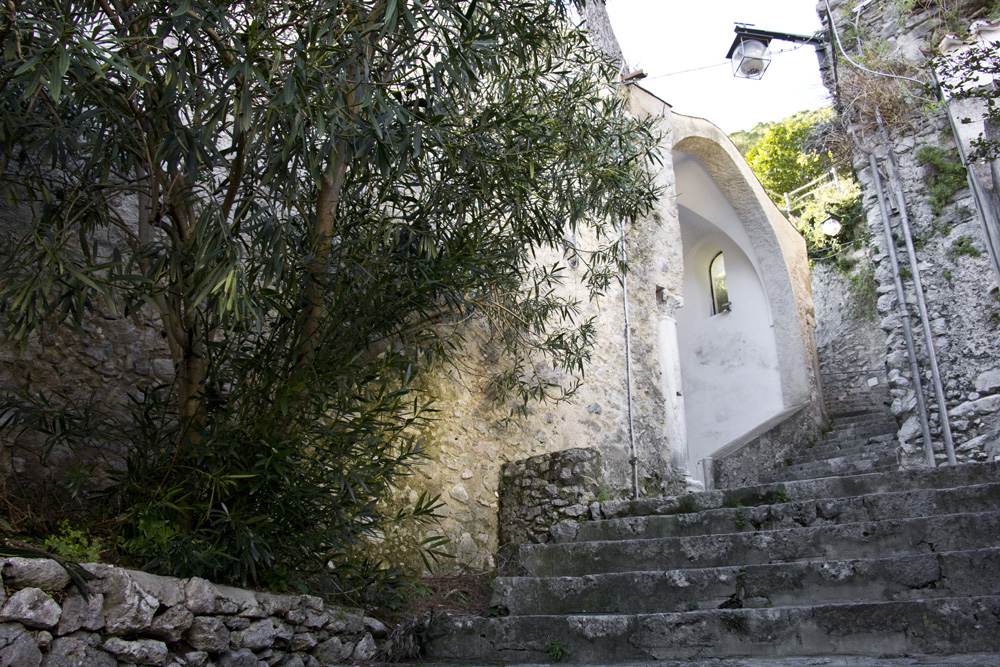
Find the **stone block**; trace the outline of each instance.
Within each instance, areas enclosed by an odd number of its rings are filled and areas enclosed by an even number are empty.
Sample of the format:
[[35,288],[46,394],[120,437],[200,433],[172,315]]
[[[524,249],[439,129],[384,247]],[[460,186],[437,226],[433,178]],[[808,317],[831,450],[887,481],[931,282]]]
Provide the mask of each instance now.
[[85,633],[78,633],[56,638],[43,658],[42,667],[117,667],[118,661],[107,653],[97,648],[100,639],[95,635],[89,635]]
[[234,651],[227,651],[220,657],[217,664],[221,667],[261,667],[267,664],[258,659],[251,650],[245,648]]
[[994,368],[978,375],[975,381],[975,387],[976,391],[982,394],[990,394],[1000,391],[1000,368]]
[[59,563],[54,560],[42,558],[9,558],[4,561],[2,570],[4,585],[9,589],[17,589],[31,587],[40,589],[44,591],[60,591],[70,584],[70,578],[68,573]]
[[127,573],[138,586],[158,600],[161,605],[168,607],[172,607],[183,603],[185,599],[183,585],[183,581],[176,578],[156,575],[134,570],[126,570]]
[[367,662],[373,658],[377,652],[377,646],[371,634],[366,633],[362,640],[358,642],[353,651],[351,658],[356,661]]
[[121,661],[138,665],[148,665],[161,666],[166,662],[168,650],[165,642],[149,639],[142,639],[127,641],[117,637],[112,637],[103,642],[102,649],[115,656]]
[[354,650],[354,644],[350,642],[344,642],[338,637],[333,637],[320,644],[313,650],[312,655],[323,665],[333,664],[341,662],[349,658]]
[[185,634],[185,638],[192,648],[213,652],[220,652],[229,646],[231,635],[228,629],[219,618],[205,616],[198,616],[193,621],[191,626]]
[[158,600],[138,586],[125,570],[115,568],[108,578],[108,589],[103,601],[106,631],[110,634],[124,634],[142,631],[148,629],[159,604]]
[[262,649],[271,646],[274,642],[279,633],[280,627],[280,623],[274,619],[269,618],[251,624],[247,629],[233,633],[232,638],[234,645],[241,648],[258,649]]
[[11,595],[0,610],[0,622],[14,621],[30,628],[47,629],[54,629],[60,620],[61,610],[58,604],[42,590],[38,588],[25,588]]
[[184,633],[190,628],[194,620],[194,614],[184,606],[178,605],[169,608],[163,613],[153,619],[149,630],[149,634],[162,639],[172,644],[179,642]]
[[62,614],[56,631],[57,635],[65,635],[81,629],[96,631],[103,628],[105,621],[103,607],[103,595],[99,594],[91,594],[86,601],[81,595],[72,596],[65,599],[62,606]]

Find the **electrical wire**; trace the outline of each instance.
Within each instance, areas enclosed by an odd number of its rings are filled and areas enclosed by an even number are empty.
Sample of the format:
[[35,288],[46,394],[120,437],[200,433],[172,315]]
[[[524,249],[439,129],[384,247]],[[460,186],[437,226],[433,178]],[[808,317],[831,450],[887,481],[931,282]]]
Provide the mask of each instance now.
[[[660,79],[672,76],[710,69],[723,66],[728,66],[731,62],[727,60],[720,63],[698,67],[681,71],[658,75],[654,76],[646,77],[645,81]],[[772,56],[795,51],[799,49],[803,45],[798,45],[793,48],[789,48],[774,52],[772,52]]]
[[910,81],[922,85],[927,85],[923,81],[910,77],[882,72],[870,69],[854,61],[847,53],[842,44],[840,36],[834,21],[832,11],[830,7],[829,0],[824,0],[831,27],[838,46],[845,59],[855,67],[861,70],[875,75]]

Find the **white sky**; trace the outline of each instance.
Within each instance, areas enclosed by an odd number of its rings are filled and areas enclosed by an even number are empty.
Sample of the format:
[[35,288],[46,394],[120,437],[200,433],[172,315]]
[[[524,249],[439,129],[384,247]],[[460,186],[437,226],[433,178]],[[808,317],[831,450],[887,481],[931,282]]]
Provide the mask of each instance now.
[[[753,24],[759,29],[810,36],[821,27],[814,0],[609,0],[606,4],[611,21],[629,67],[644,70],[648,76],[639,84],[670,104],[677,113],[708,119],[728,133],[748,129],[758,122],[779,120],[801,110],[814,109],[829,104],[827,92],[821,82],[814,48],[781,41],[771,41],[772,62],[760,81],[733,78],[730,61],[724,58],[733,40],[735,22]],[[672,73],[713,65],[717,66],[683,74]]]

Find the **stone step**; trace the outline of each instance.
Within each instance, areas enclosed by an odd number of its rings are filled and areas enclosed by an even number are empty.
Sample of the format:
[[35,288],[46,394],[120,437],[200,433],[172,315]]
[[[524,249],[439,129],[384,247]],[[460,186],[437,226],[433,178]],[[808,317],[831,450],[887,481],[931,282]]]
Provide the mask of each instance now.
[[765,484],[740,488],[698,492],[675,497],[642,498],[635,500],[612,500],[599,503],[600,514],[606,518],[687,513],[740,505],[745,507],[809,499],[845,497],[921,489],[943,489],[955,487],[1000,482],[1000,462],[984,462],[924,469],[875,473],[844,477],[832,477]]
[[844,416],[831,416],[830,422],[834,430],[846,425],[890,424],[895,425],[895,421],[893,417],[884,413],[878,412],[869,412],[856,415]]
[[610,614],[624,612],[643,614],[684,612],[720,608],[749,608],[795,606],[806,600],[811,604],[862,602],[982,595],[1000,595],[1000,579],[983,574],[1000,572],[1000,547],[979,550],[899,556],[886,558],[783,563],[682,570],[610,573],[577,577],[502,577],[495,580],[492,607],[502,609],[511,615]]
[[822,478],[827,477],[863,474],[877,472],[894,471],[898,466],[895,453],[871,459],[856,459],[841,457],[781,467],[775,469],[772,473],[761,475],[760,481],[764,483]]
[[874,442],[856,444],[850,447],[836,448],[813,448],[804,450],[790,458],[792,465],[839,458],[864,459],[870,459],[888,455],[895,455],[896,448],[894,444]]
[[709,610],[678,613],[613,615],[513,616],[502,618],[461,617],[442,620],[431,643],[431,658],[456,661],[519,662],[551,662],[556,651],[577,664],[603,665],[626,662],[680,660],[708,656],[713,658],[811,656],[889,656],[1000,652],[1000,596],[967,597],[725,610]]
[[948,514],[991,511],[1000,506],[1000,482],[948,489],[923,489],[837,498],[807,499],[767,505],[713,509],[695,513],[627,517],[578,523],[572,542],[605,541],[621,539],[646,539],[779,529]]
[[874,404],[870,401],[838,401],[827,405],[827,413],[829,418],[834,421],[848,419],[861,416],[868,416],[881,415],[890,421],[892,418],[891,413],[887,407],[883,407],[878,404]]
[[818,445],[798,450],[792,457],[811,456],[818,458],[826,458],[870,451],[894,452],[898,446],[894,436],[884,436],[827,445]]
[[720,567],[735,564],[747,565],[803,560],[872,558],[906,554],[976,549],[985,544],[996,544],[1000,538],[1000,513],[985,512],[863,522],[843,524],[750,532],[631,540],[525,544],[520,547],[519,574],[530,576],[580,576],[598,573]]
[[839,427],[825,436],[822,442],[829,443],[833,443],[846,441],[861,438],[866,438],[885,435],[895,435],[899,429],[895,424],[875,423],[864,425]]

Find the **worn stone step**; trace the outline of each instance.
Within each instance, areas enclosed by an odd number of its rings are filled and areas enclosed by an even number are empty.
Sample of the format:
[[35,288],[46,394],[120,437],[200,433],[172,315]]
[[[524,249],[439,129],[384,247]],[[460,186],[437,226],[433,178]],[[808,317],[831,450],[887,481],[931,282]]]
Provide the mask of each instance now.
[[555,650],[568,660],[580,664],[605,665],[626,662],[680,660],[697,658],[823,656],[892,656],[1000,652],[1000,596],[972,597],[728,610],[710,610],[676,613],[623,615],[513,616],[502,618],[461,617],[443,620],[431,642],[431,658],[456,661],[521,662],[551,662]]
[[719,608],[745,608],[795,606],[806,600],[811,604],[881,601],[981,595],[1000,595],[1000,577],[983,577],[984,573],[1000,573],[1000,547],[979,550],[911,555],[884,558],[782,563],[683,570],[611,573],[578,577],[500,577],[494,583],[492,607],[506,610],[511,615],[600,614],[628,613],[637,614],[681,612]]
[[760,481],[768,483],[798,481],[834,477],[895,471],[898,467],[895,462],[876,461],[871,463],[863,462],[855,464],[837,464],[827,467],[819,466],[801,470],[780,469],[768,475],[762,475]]
[[839,448],[807,449],[789,458],[790,465],[797,465],[840,458],[862,460],[890,456],[895,456],[895,446],[882,443],[861,443],[851,447]]
[[525,544],[520,547],[519,574],[531,576],[579,576],[598,573],[716,567],[737,564],[757,564],[802,560],[870,558],[916,553],[975,549],[984,544],[996,544],[1000,538],[1000,512],[983,512],[774,530],[667,538],[537,544]]
[[604,518],[687,513],[724,507],[751,506],[808,499],[845,497],[919,489],[946,488],[987,483],[1000,482],[1000,462],[983,462],[924,469],[884,472],[842,477],[832,477],[763,484],[746,487],[698,492],[677,496],[605,501],[599,504],[599,511]]
[[834,420],[830,423],[830,429],[824,437],[828,438],[837,433],[861,428],[876,427],[888,429],[899,429],[896,422],[892,417],[887,418],[882,415],[872,415],[870,416],[860,417],[848,419]]
[[874,424],[838,427],[833,432],[829,433],[823,438],[823,442],[828,443],[833,443],[863,438],[867,438],[888,435],[895,435],[899,429],[895,424],[875,423]]
[[947,514],[990,511],[1000,507],[1000,482],[947,489],[922,489],[837,498],[808,499],[756,506],[713,509],[695,513],[628,517],[578,523],[566,527],[567,531],[559,533],[563,538],[578,542],[624,539],[646,539],[791,528]]
[[878,436],[855,441],[847,441],[840,443],[829,444],[817,443],[816,445],[798,450],[792,457],[796,459],[805,456],[814,456],[818,458],[824,458],[842,455],[846,456],[869,451],[884,451],[888,452],[895,451],[897,445],[895,436]]
[[840,409],[828,411],[828,415],[832,423],[838,423],[846,421],[862,420],[867,419],[880,419],[883,421],[893,421],[893,417],[890,411],[886,410],[878,409],[869,403],[857,403],[854,407],[848,410]]
[[897,462],[895,453],[871,459],[853,459],[842,457],[776,468],[773,472],[760,476],[763,483],[810,479],[825,477],[864,474],[868,473],[889,471],[897,469]]

